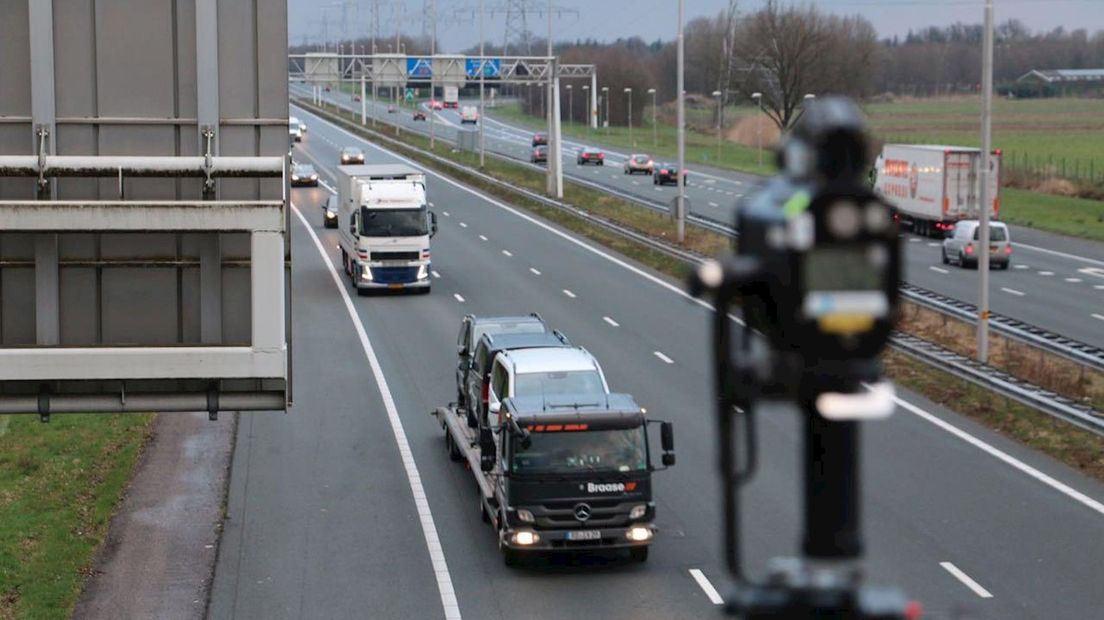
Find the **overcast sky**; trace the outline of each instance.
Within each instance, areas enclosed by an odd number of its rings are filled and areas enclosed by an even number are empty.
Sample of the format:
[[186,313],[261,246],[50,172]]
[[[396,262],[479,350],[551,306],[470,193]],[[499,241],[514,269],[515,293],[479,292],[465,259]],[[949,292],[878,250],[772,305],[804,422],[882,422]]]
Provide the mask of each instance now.
[[[564,9],[554,24],[556,39],[572,41],[578,39],[614,40],[620,37],[639,36],[648,41],[674,39],[676,8],[675,0],[554,0],[555,6]],[[984,0],[811,0],[822,10],[843,14],[863,14],[872,22],[881,36],[899,35],[930,25],[947,25],[958,21],[979,23],[982,18]],[[1086,28],[1092,31],[1104,29],[1104,0],[994,0],[997,22],[1018,17],[1034,31],[1062,26],[1067,29]],[[288,0],[291,44],[321,41],[324,14],[332,41],[342,35],[341,0]],[[440,19],[438,33],[441,52],[456,52],[478,42],[478,24],[474,19],[480,0],[436,0]],[[396,20],[405,32],[416,36],[422,32],[424,9],[435,0],[380,0],[381,32],[393,36]],[[348,36],[367,33],[373,0],[344,0],[349,6],[346,12]],[[484,0],[486,10],[485,29],[487,40],[501,43],[504,33],[506,0]],[[727,0],[685,0],[686,19],[715,15],[727,7]],[[542,36],[547,30],[545,14],[529,15],[530,29]],[[741,12],[751,12],[763,4],[763,0],[740,0]],[[530,0],[531,5],[546,7],[546,0]],[[335,7],[322,11],[321,6]]]

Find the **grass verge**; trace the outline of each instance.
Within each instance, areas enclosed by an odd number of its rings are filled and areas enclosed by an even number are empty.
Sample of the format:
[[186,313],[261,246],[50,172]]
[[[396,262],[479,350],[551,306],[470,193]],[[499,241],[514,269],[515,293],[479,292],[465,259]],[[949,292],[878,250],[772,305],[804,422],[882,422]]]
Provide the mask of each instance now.
[[69,618],[86,577],[91,573],[94,554],[106,535],[111,517],[126,488],[136,464],[149,436],[153,415],[87,415],[54,415],[49,424],[41,424],[35,416],[0,416],[0,619],[29,618]]
[[1005,187],[1002,191],[1002,200],[1001,219],[1005,222],[1076,237],[1080,237],[1097,241],[1104,241],[1104,201],[1089,200],[1080,198],[1057,196],[1015,188]]
[[[1089,458],[1081,447],[1094,444],[1099,453],[1099,437],[993,394],[937,369],[916,362],[902,363],[902,356],[891,351],[886,356],[888,373],[897,383],[1068,464],[1104,482],[1104,463]],[[992,362],[995,367],[1051,390],[1104,408],[1104,377],[1038,349],[1019,344],[994,334]],[[683,279],[689,267],[682,262],[614,234],[596,228],[578,218],[487,183],[473,175],[448,168],[409,149],[399,147],[394,150],[441,173],[500,198],[672,276]],[[565,183],[565,201],[645,234],[665,239],[672,225],[667,218],[602,193]],[[905,302],[900,328],[963,354],[972,354],[968,347],[973,340],[971,325]],[[543,191],[543,177],[516,164],[488,158],[484,172],[518,187]],[[686,247],[712,256],[731,246],[729,240],[721,235],[688,226]],[[325,110],[322,114],[371,139],[370,133],[361,129],[354,116]],[[428,149],[428,140],[405,132],[402,141],[417,148]],[[473,157],[438,149],[436,154],[474,166]],[[1028,431],[1039,419],[1047,422],[1036,435]],[[994,414],[994,403],[1008,403],[999,415]],[[1020,418],[1020,423],[1008,424],[1008,415]],[[300,102],[305,107],[317,111],[316,107]],[[954,392],[946,386],[961,386]]]

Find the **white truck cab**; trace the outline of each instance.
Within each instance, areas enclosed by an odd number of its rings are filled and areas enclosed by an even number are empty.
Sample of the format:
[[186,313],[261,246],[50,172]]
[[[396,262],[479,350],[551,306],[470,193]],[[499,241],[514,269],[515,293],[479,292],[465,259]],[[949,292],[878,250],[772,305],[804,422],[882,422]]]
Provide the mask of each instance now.
[[435,234],[437,227],[435,214],[428,211],[424,174],[410,167],[398,165],[358,165],[338,167],[338,225],[344,267],[358,293],[364,294],[373,289],[414,289],[424,293],[430,291],[430,238]]

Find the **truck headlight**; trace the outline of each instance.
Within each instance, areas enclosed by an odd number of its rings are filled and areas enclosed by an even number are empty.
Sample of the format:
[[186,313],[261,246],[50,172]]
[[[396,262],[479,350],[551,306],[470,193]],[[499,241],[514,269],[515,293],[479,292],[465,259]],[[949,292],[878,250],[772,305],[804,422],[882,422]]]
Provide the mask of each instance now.
[[537,543],[540,539],[538,534],[532,531],[525,530],[523,531],[519,531],[513,534],[513,542],[518,545],[523,546],[528,546]]
[[373,281],[372,273],[370,268],[364,267],[361,272],[361,279],[367,281]]
[[647,506],[643,504],[637,505],[632,508],[629,514],[629,519],[637,519],[641,518],[645,515],[647,510]]
[[419,280],[426,279],[428,275],[428,265],[424,264],[419,267],[416,278]]
[[296,175],[292,175],[291,179],[293,180],[291,181],[298,181],[299,179],[300,178]]
[[326,213],[326,218],[328,219],[332,219],[336,218],[336,214],[332,211],[327,210]]
[[518,509],[516,512],[518,519],[523,522],[530,523],[534,523],[534,517],[530,510],[524,509]]
[[643,542],[649,540],[652,536],[652,530],[646,527],[638,527],[631,527],[626,533],[626,538],[635,542]]

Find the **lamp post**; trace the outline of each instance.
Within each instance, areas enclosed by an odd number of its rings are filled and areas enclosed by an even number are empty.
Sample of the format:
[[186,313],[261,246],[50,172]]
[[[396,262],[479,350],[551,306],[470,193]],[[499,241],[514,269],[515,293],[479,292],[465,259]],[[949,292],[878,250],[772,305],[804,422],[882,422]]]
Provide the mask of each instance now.
[[605,132],[608,137],[609,131],[609,124],[610,120],[609,115],[609,88],[604,85],[601,89],[605,103],[606,110],[605,111]]
[[685,168],[685,57],[683,19],[684,15],[684,0],[678,0],[677,29],[677,78],[676,82],[677,104],[677,151],[678,155],[677,182],[678,193],[676,203],[676,238],[679,243],[685,242],[685,183],[682,174]]
[[575,109],[574,102],[572,99],[572,91],[573,89],[571,84],[564,86],[567,90],[567,125],[574,125],[575,119]]
[[653,122],[653,154],[657,149],[658,140],[657,135],[657,92],[655,88],[649,88],[647,92],[652,96]]
[[582,87],[584,94],[584,99],[588,105],[586,106],[587,112],[587,121],[586,119],[587,134],[589,135],[592,123],[591,112],[590,85],[583,85]]
[[762,155],[762,115],[763,111],[762,104],[762,92],[756,92],[751,95],[752,99],[756,101],[759,109],[759,115],[756,120],[757,136],[758,160],[758,164],[761,168],[763,164]]
[[627,87],[623,90],[628,96],[628,111],[627,115],[628,125],[628,133],[630,148],[634,145],[632,137],[632,87]]
[[721,122],[721,116],[722,94],[719,90],[712,91],[712,95],[716,100],[717,104],[716,117],[717,141],[717,161],[720,162],[721,158],[721,143],[722,139],[721,135],[722,131]]

